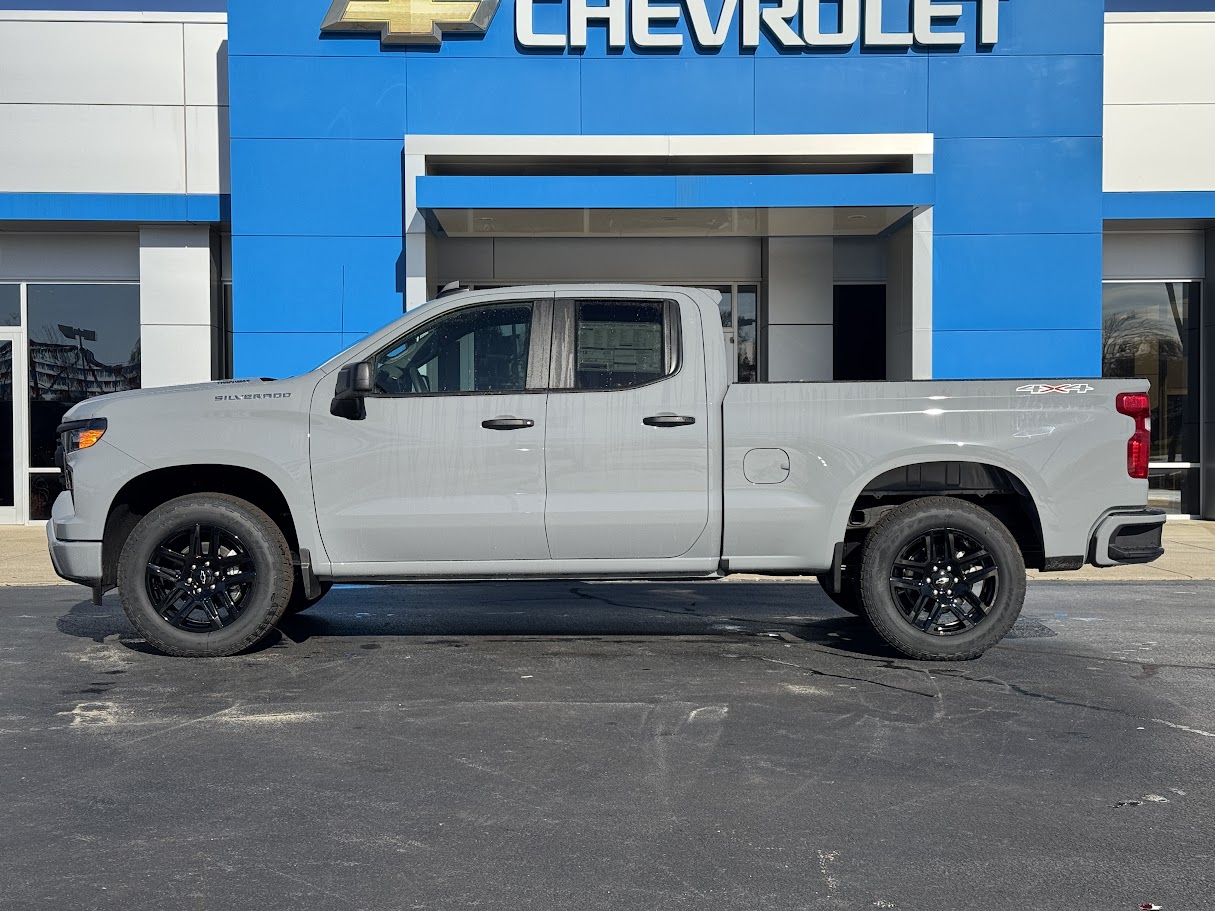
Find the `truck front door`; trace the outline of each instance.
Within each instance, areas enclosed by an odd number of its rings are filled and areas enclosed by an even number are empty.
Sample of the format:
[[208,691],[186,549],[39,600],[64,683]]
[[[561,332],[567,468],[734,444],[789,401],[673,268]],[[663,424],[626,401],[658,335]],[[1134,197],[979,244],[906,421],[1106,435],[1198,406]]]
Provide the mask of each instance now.
[[644,559],[681,557],[692,549],[709,522],[709,427],[700,316],[696,308],[670,300],[646,299],[622,292],[591,299],[559,299],[555,304],[553,335],[553,387],[550,393],[546,444],[547,490],[546,525],[553,559]]
[[316,508],[321,536],[330,559],[334,564],[458,561],[544,560],[549,557],[544,525],[545,483],[544,448],[552,301],[542,299],[471,305],[441,314],[396,340],[372,356],[376,391],[365,399],[366,418],[357,421],[329,414],[333,390],[327,383],[318,388],[312,407],[310,448]]

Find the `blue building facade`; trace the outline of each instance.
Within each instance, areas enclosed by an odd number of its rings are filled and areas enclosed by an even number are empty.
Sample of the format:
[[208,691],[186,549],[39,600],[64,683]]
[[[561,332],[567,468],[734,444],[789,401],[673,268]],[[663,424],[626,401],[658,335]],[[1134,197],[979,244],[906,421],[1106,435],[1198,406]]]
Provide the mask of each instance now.
[[[742,33],[747,3],[738,4],[721,48],[702,47],[680,5],[652,4],[681,16],[652,26],[652,34],[681,36],[681,48],[640,48],[631,29],[623,46],[611,47],[611,20],[591,20],[584,48],[523,46],[514,2],[503,0],[484,33],[446,34],[440,44],[386,44],[378,32],[322,33],[329,0],[302,0],[287,9],[272,0],[243,0],[229,9],[233,270],[239,301],[233,323],[236,372],[302,369],[401,313],[406,302],[404,138],[423,135],[518,136],[731,136],[931,134],[932,169],[924,175],[884,174],[886,185],[867,183],[864,172],[786,175],[764,207],[907,205],[932,209],[932,376],[1097,376],[1101,371],[1103,3],[1099,0],[963,0],[933,24],[933,33],[959,36],[960,46],[927,46],[913,39],[912,3],[862,3],[865,19],[878,15],[889,45],[868,45],[863,34],[849,46],[788,48],[762,19],[758,47],[745,47]],[[674,164],[650,187],[622,173],[565,179],[545,208],[666,207],[663,190],[693,176]],[[754,206],[757,188],[710,175],[699,180],[707,200],[685,192],[671,207]],[[571,3],[529,3],[535,31],[562,36],[570,22]],[[822,2],[818,6],[823,34],[839,33],[849,2]],[[492,208],[523,177],[501,176],[481,184]],[[981,10],[998,18],[998,40],[983,45]],[[801,10],[787,22],[802,36]]]

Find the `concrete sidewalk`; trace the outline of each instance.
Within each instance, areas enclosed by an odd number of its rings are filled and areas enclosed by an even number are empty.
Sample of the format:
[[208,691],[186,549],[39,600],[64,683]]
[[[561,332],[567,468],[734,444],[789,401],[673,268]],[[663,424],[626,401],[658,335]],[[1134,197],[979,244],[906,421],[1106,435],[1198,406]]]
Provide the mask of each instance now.
[[[1061,581],[1160,581],[1215,580],[1215,522],[1176,521],[1168,523],[1164,534],[1166,553],[1160,560],[1150,565],[1100,570],[1089,566],[1078,572],[1051,574],[1030,573],[1030,577]],[[34,585],[67,584],[55,576],[47,552],[45,530],[41,525],[29,526],[0,526],[0,585]]]

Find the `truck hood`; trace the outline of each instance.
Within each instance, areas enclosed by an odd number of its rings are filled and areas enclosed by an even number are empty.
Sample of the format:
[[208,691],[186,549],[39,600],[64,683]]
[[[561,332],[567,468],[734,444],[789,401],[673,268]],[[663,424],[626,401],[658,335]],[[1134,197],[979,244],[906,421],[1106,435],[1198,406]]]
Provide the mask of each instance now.
[[142,389],[105,395],[89,399],[72,407],[64,416],[63,421],[85,420],[106,415],[116,410],[125,410],[125,405],[137,409],[141,416],[154,417],[156,413],[164,411],[178,412],[212,405],[217,402],[257,401],[263,399],[287,399],[302,395],[304,390],[310,391],[316,380],[316,376],[306,375],[283,380],[257,379],[227,380],[196,384]]

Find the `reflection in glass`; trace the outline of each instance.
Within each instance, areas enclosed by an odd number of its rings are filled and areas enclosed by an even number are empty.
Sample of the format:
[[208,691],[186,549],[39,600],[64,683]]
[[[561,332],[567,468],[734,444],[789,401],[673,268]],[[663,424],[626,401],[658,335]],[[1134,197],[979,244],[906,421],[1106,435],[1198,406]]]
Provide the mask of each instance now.
[[758,290],[755,285],[739,286],[737,298],[737,324],[736,343],[738,362],[737,383],[758,383],[757,331],[758,317]]
[[21,325],[20,314],[20,286],[13,284],[0,284],[0,326],[17,326]]
[[50,520],[53,503],[63,489],[62,476],[56,473],[30,473],[29,478],[30,497],[29,502],[29,517],[30,521]]
[[1171,514],[1191,515],[1196,514],[1199,492],[1198,488],[1200,473],[1197,469],[1159,469],[1150,471],[1149,506],[1162,509]]
[[15,455],[14,402],[13,389],[13,342],[0,339],[0,506],[11,507],[15,505],[14,469]]
[[54,467],[54,453],[57,443],[55,431],[63,415],[71,406],[94,396],[140,388],[141,371],[139,293],[138,285],[28,285],[27,292],[29,347],[30,467]]
[[657,303],[601,300],[578,302],[576,330],[576,389],[614,389],[641,386],[659,379],[665,374],[664,325],[663,305]]
[[1151,382],[1153,437],[1152,460],[1158,462],[1197,461],[1199,420],[1198,395],[1199,293],[1198,283],[1105,284],[1103,323],[1103,374],[1107,377],[1147,377]]
[[[1110,378],[1144,377],[1151,381],[1152,462],[1198,462],[1200,441],[1200,285],[1196,283],[1145,282],[1141,283],[1112,283],[1104,285],[1103,332],[1103,376]],[[1183,477],[1184,472],[1152,473],[1153,496],[1172,512],[1193,513],[1198,512],[1195,486]]]
[[709,289],[721,293],[721,299],[719,303],[720,316],[723,329],[729,330],[733,330],[733,290],[732,286],[714,286]]
[[521,391],[526,388],[532,308],[529,303],[458,310],[426,325],[419,331],[398,341],[376,358],[376,388],[378,393],[389,395]]

